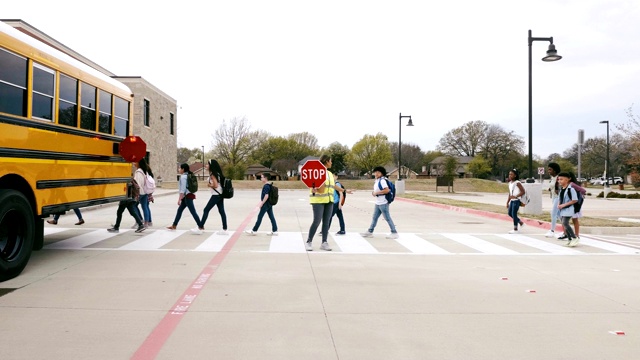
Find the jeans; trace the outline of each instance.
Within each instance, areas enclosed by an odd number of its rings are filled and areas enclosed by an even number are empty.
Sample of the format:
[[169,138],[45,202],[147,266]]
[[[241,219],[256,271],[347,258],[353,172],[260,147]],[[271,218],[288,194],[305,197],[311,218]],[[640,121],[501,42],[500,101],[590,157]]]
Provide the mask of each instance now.
[[[341,232],[345,232],[345,224],[342,211],[339,207],[339,203],[334,203],[333,207],[332,218],[330,218],[333,219],[333,215],[337,215],[339,221],[340,229]],[[330,226],[332,221],[332,220],[330,220]]]
[[518,212],[520,205],[520,200],[514,199],[510,201],[510,202],[508,210],[508,215],[513,219],[514,229],[517,229],[518,226],[521,221],[518,217]]
[[119,229],[121,222],[123,213],[126,208],[134,219],[139,227],[143,225],[142,220],[136,210],[137,206],[137,202],[130,200],[121,200],[118,205],[116,221],[113,227],[116,229]]
[[391,230],[391,233],[397,233],[393,220],[391,218],[389,211],[389,203],[381,205],[375,205],[371,224],[368,230],[369,233],[373,233],[376,226],[379,218],[382,213],[384,218],[387,222]]
[[278,230],[277,224],[273,213],[273,206],[267,201],[260,209],[257,219],[257,220],[252,230],[255,232],[258,231],[265,213],[268,214],[272,227],[272,232],[277,232]]
[[552,199],[551,220],[551,231],[555,231],[557,221],[559,217],[559,211],[558,207],[559,203],[559,197],[556,197]]
[[564,233],[567,237],[567,241],[572,239],[577,237],[576,236],[572,228],[571,227],[570,222],[572,218],[571,216],[566,216],[562,217],[562,226],[563,224]]
[[145,195],[140,195],[139,200],[140,205],[142,209],[143,218],[145,223],[150,223],[152,222],[150,209],[149,204],[149,195],[147,194],[143,194]]
[[333,210],[333,202],[326,203],[312,204],[311,203],[314,217],[313,221],[310,227],[307,242],[312,242],[314,236],[321,221],[322,223],[322,243],[327,242],[328,233],[331,221]]
[[220,214],[222,220],[222,224],[223,230],[227,230],[227,220],[225,211],[224,206],[224,198],[220,195],[212,195],[209,200],[203,211],[203,215],[201,221],[202,228],[204,227],[209,215],[210,210],[217,205],[219,214]]
[[203,228],[199,217],[194,206],[193,200],[185,196],[182,200],[179,206],[174,220],[172,225],[177,226],[179,222],[183,212],[185,208],[188,208],[196,223],[199,228]]
[[[78,208],[74,208],[73,210],[75,213],[78,219],[79,220],[83,220],[80,210]],[[59,217],[60,219],[61,214],[55,214],[53,218],[54,221],[58,221]]]

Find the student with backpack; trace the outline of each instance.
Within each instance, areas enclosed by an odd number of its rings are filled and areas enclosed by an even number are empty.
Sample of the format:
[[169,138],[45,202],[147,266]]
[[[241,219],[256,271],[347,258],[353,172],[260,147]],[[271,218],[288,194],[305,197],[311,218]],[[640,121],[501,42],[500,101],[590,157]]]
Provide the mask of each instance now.
[[140,196],[140,187],[134,177],[132,177],[131,182],[127,187],[127,199],[120,201],[116,214],[116,222],[106,231],[113,233],[118,233],[122,218],[122,215],[125,209],[127,209],[136,222],[136,233],[141,233],[146,229],[140,216],[137,206]]
[[515,234],[519,232],[518,225],[521,227],[525,225],[518,216],[518,212],[521,205],[521,197],[527,194],[525,190],[519,179],[519,172],[515,169],[511,169],[508,174],[508,183],[509,193],[507,201],[506,206],[508,210],[508,215],[512,218],[513,222],[513,230],[508,231],[511,234]]
[[[137,164],[137,168],[134,173],[134,177],[140,188],[140,193],[139,202],[142,209],[142,216],[144,220],[144,226],[148,227],[152,226],[151,213],[149,203],[149,198],[155,188],[155,181],[146,160],[143,157]],[[136,210],[138,211],[138,215],[140,215],[139,211],[136,205]]]
[[559,203],[558,207],[564,230],[564,233],[568,241],[567,246],[572,247],[576,246],[579,242],[579,239],[574,232],[569,222],[575,213],[574,204],[578,203],[578,193],[572,186],[570,182],[572,176],[567,172],[562,172],[558,174],[557,179],[561,187],[559,198]]
[[334,204],[333,207],[332,220],[334,215],[339,219],[340,230],[335,235],[346,235],[345,224],[342,209],[344,205],[347,193],[352,195],[353,191],[351,190],[346,190],[342,184],[338,180],[338,175],[335,173],[334,177],[336,181],[335,184],[334,198],[333,200]]
[[228,234],[227,229],[227,218],[224,206],[223,188],[222,184],[224,183],[225,178],[219,163],[214,159],[208,161],[206,167],[209,172],[208,186],[211,193],[210,199],[204,209],[201,221],[201,225],[203,229],[208,218],[209,212],[216,206],[218,207],[218,211],[221,217],[222,225],[222,230],[217,232],[217,234],[222,235]]
[[396,239],[399,237],[394,223],[390,215],[389,208],[389,203],[392,202],[395,196],[393,185],[387,177],[386,179],[386,170],[383,166],[378,166],[373,169],[373,173],[375,177],[372,194],[375,198],[374,213],[373,211],[372,221],[367,231],[360,235],[364,237],[372,237],[380,215],[382,215],[389,225],[391,232],[386,238],[391,239]]
[[170,230],[175,230],[181,218],[183,212],[185,208],[188,208],[197,225],[197,228],[191,229],[192,233],[200,235],[204,229],[200,219],[195,209],[193,200],[197,197],[193,194],[197,191],[197,178],[190,170],[188,164],[184,163],[180,165],[179,172],[180,175],[179,180],[179,192],[178,207],[176,215],[172,224],[166,228]]
[[260,226],[265,213],[268,215],[271,222],[272,228],[268,235],[278,236],[278,229],[275,217],[274,216],[272,203],[269,200],[269,196],[271,188],[274,185],[266,183],[270,180],[270,174],[261,173],[261,180],[263,185],[260,197],[261,201],[259,205],[260,209],[256,222],[251,230],[247,230],[244,232],[250,235],[255,236]]

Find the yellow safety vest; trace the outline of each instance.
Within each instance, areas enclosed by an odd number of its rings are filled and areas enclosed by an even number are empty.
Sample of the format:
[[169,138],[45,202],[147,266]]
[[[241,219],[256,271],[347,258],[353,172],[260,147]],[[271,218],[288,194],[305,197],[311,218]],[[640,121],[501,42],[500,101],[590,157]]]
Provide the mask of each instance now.
[[330,171],[327,171],[327,179],[325,183],[324,192],[316,192],[314,196],[311,188],[309,197],[310,201],[310,204],[318,204],[333,203],[335,187],[335,179],[333,175]]

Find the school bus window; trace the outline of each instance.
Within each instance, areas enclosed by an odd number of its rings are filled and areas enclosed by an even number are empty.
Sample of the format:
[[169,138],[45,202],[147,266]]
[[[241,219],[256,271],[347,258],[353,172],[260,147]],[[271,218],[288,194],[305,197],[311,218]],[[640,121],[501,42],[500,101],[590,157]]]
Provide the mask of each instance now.
[[112,119],[111,115],[112,111],[112,96],[111,94],[101,90],[99,90],[99,101],[100,99],[99,108],[99,118],[98,131],[102,133],[111,134],[111,123]]
[[28,64],[27,59],[16,55],[0,48],[0,112],[21,116],[26,116],[27,106],[27,68]]
[[92,86],[85,83],[81,83],[81,128],[83,129],[95,131],[96,129],[96,88]]
[[65,75],[61,74],[60,76],[59,97],[59,104],[58,123],[74,127],[77,127],[77,97],[78,81]]
[[125,137],[129,135],[128,131],[129,127],[129,102],[125,100],[118,97],[114,97],[114,123],[114,135],[121,136]]
[[38,118],[49,120],[53,120],[54,95],[55,81],[55,74],[53,70],[34,63],[33,74],[33,100],[32,116]]

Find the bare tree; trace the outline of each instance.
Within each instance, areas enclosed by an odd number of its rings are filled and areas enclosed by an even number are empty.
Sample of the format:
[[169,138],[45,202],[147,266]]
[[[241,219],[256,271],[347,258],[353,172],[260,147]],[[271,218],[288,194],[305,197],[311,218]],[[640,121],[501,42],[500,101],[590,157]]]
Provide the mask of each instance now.
[[437,148],[439,150],[447,154],[455,156],[475,156],[485,142],[486,138],[486,134],[489,126],[486,122],[479,120],[469,122],[460,127],[454,129],[445,134],[441,139]]

